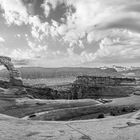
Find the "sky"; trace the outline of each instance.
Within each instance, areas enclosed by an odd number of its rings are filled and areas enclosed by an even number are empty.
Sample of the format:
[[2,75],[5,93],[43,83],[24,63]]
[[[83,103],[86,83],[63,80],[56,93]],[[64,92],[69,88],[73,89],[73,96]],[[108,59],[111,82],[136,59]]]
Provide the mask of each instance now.
[[70,67],[75,66],[90,67],[107,66],[116,64],[117,65],[140,66],[140,52],[140,0],[71,0],[0,0],[0,55],[8,56],[11,57],[16,66],[26,66],[49,67]]

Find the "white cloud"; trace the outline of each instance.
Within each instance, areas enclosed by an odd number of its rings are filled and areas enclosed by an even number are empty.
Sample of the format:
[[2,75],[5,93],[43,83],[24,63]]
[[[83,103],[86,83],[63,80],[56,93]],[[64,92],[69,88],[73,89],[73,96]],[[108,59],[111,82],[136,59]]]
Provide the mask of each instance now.
[[126,63],[133,62],[139,62],[140,56],[140,50],[139,46],[140,42],[140,34],[134,32],[130,32],[129,30],[118,29],[116,30],[112,30],[108,36],[103,38],[100,43],[99,45],[99,49],[95,52],[89,51],[91,52],[89,52],[85,50],[79,54],[74,53],[75,49],[74,47],[67,48],[67,50],[65,53],[58,50],[57,51],[53,51],[49,50],[47,46],[41,46],[34,43],[30,41],[28,41],[29,49],[22,51],[24,50],[18,49],[14,50],[10,55],[12,57],[19,60],[24,59],[30,59],[32,63],[33,66],[38,66],[36,65],[42,66],[46,66],[50,67],[57,66],[78,66],[82,63],[92,62],[93,64],[96,63],[115,63],[120,62],[118,63],[124,62],[128,62]]
[[35,57],[33,52],[32,51],[28,49],[23,51],[22,49],[14,49],[13,52],[12,50],[10,54],[9,52],[9,56],[14,59],[18,60],[27,59],[31,59]]
[[13,23],[19,25],[23,24],[21,23],[26,23],[27,21],[28,14],[27,13],[26,9],[23,4],[21,0],[0,0],[0,5],[3,10],[4,10],[4,14],[3,15],[5,18],[8,24],[12,24]]
[[34,43],[30,41],[28,41],[28,44],[31,50],[34,52],[40,53],[41,52],[47,51],[47,47],[48,49],[47,45],[43,46],[39,45],[37,45]]
[[[88,37],[87,38],[89,43],[90,43],[94,40],[98,40],[104,38],[103,37],[102,34],[99,35],[98,31],[105,30],[112,28],[120,28],[125,26],[131,29],[135,29],[136,31],[138,28],[138,24],[136,27],[137,22],[140,26],[139,18],[139,13],[133,8],[131,8],[131,5],[135,3],[136,4],[140,4],[140,3],[136,1],[131,2],[133,1],[127,0],[110,0],[106,1],[100,0],[75,0],[52,0],[54,1],[49,0],[45,0],[43,6],[45,10],[46,17],[48,17],[50,10],[48,3],[51,3],[54,10],[60,4],[65,3],[68,9],[71,5],[76,9],[75,13],[72,13],[72,10],[67,11],[67,17],[66,22],[65,24],[61,24],[55,28],[55,35],[58,35],[57,32],[61,35],[63,36],[64,41],[69,42],[71,46],[76,44],[79,45],[79,40],[81,40],[85,37],[86,33],[88,33]],[[128,17],[130,19],[131,25],[127,22]],[[128,6],[130,8],[129,12],[125,10]],[[134,25],[133,22],[135,19],[136,23]],[[117,23],[118,25],[114,24]],[[125,21],[120,21],[123,20]]]
[[54,10],[57,6],[58,5],[64,3],[65,3],[68,9],[72,4],[75,9],[76,9],[76,13],[72,13],[72,10],[68,10],[65,14],[67,15],[66,23],[62,24],[60,24],[54,20],[51,20],[52,24],[51,26],[47,21],[42,23],[37,15],[33,16],[32,15],[28,15],[28,12],[26,8],[23,4],[21,0],[10,0],[12,1],[4,0],[6,1],[0,0],[0,4],[2,8],[3,10],[4,8],[4,16],[8,24],[12,24],[13,23],[19,25],[23,23],[28,24],[28,22],[31,26],[31,32],[33,36],[39,40],[43,40],[42,39],[50,34],[53,38],[54,37],[61,35],[64,41],[70,43],[70,46],[77,45],[82,46],[81,40],[86,35],[85,32],[89,32],[89,30],[94,26],[101,23],[105,18],[107,19],[111,19],[112,14],[114,17],[114,12],[116,12],[117,11],[112,8],[112,6],[107,6],[102,3],[95,0],[76,0],[78,1],[70,0],[52,0],[54,1],[46,0],[44,2],[44,4],[42,4],[46,17],[48,16],[51,11],[49,6],[48,3],[51,3]]
[[[14,24],[19,25],[26,24],[27,26],[30,25],[31,30],[31,34],[35,42],[28,41],[31,39],[30,34],[25,34],[25,37],[28,42],[28,47],[24,50],[21,48],[17,48],[7,54],[17,59],[34,59],[39,62],[43,59],[49,59],[48,63],[57,63],[62,65],[67,62],[72,65],[81,63],[82,62],[109,62],[111,63],[117,61],[137,61],[140,56],[140,51],[139,47],[140,41],[140,23],[139,12],[140,2],[136,1],[128,0],[71,0],[44,0],[44,4],[42,4],[46,18],[46,21],[40,19],[39,15],[30,15],[30,13],[26,7],[21,0],[0,0],[0,5],[3,10],[3,15],[9,25]],[[51,46],[42,45],[45,39],[50,36],[53,38],[60,39],[60,43],[68,42],[69,46],[65,49],[67,50],[62,52],[59,50],[51,51]],[[50,16],[47,20],[47,18],[53,9],[53,17],[57,16],[58,5],[62,4],[63,2],[68,9],[62,14],[66,16],[65,17],[58,19],[62,22],[56,21]],[[78,53],[74,53],[74,50],[77,46],[82,47],[77,49]],[[92,44],[93,42],[93,47],[98,48],[97,53],[96,50],[92,51]],[[4,38],[0,38],[0,42],[4,42]],[[49,6],[48,3],[52,3],[52,7]],[[21,36],[17,34],[18,38]],[[90,49],[88,47],[90,43]],[[81,50],[83,51],[81,54]]]
[[0,38],[0,42],[5,42],[5,39],[1,37]]
[[16,37],[21,38],[21,34],[16,34]]
[[48,54],[48,47],[47,45],[43,45],[37,44],[29,40],[27,40],[28,48],[24,49],[20,48],[12,49],[14,50],[10,51],[7,52],[7,56],[9,56],[15,60],[31,60],[39,58],[46,57]]
[[100,63],[104,64],[111,63],[109,64],[118,63],[139,63],[140,55],[140,46],[139,48],[140,40],[140,34],[135,32],[132,32],[128,30],[122,29],[113,29],[115,30],[110,30],[103,39],[102,38],[99,45],[99,49],[95,52],[89,52],[85,50],[82,52],[78,58],[82,60],[80,61],[85,64],[89,62],[95,64]]
[[94,53],[90,52],[92,53],[88,53],[85,51],[84,50],[81,54],[81,60],[83,63],[88,62],[90,62],[94,60],[95,58]]
[[[55,37],[61,35],[64,41],[69,42],[71,46],[76,44],[81,45],[81,41],[79,44],[79,40],[82,40],[85,36],[87,31],[87,33],[89,33],[87,38],[89,43],[93,42],[93,37],[98,38],[100,38],[96,36],[96,32],[100,31],[100,29],[113,28],[111,27],[127,26],[132,29],[137,28],[135,30],[139,27],[135,26],[135,28],[133,22],[131,25],[127,22],[123,21],[119,21],[126,18],[135,19],[136,21],[140,21],[139,18],[139,13],[132,7],[131,9],[132,1],[128,0],[110,0],[106,1],[100,0],[66,0],[45,0],[42,6],[44,9],[44,11],[47,18],[48,16],[51,11],[50,12],[50,7],[48,3],[51,3],[53,10],[55,10],[57,6],[63,3],[66,5],[68,10],[63,14],[66,14],[66,23],[62,24],[57,24],[59,23],[53,20],[52,21],[52,25],[50,25],[47,21],[42,23],[37,15],[33,16],[29,15],[25,5],[24,6],[21,0],[0,0],[0,4],[4,12],[5,19],[6,19],[8,24],[10,24],[14,23],[18,25],[20,25],[23,23],[28,23],[32,26],[32,30],[31,32],[34,38],[39,38],[41,41],[46,35],[47,37],[49,33],[52,37]],[[72,6],[76,9],[74,14],[71,9],[70,11],[70,6]],[[118,22],[122,22],[124,24],[116,25],[114,24]],[[137,1],[133,1],[133,5],[138,3]]]
[[64,41],[69,43],[70,45],[71,46],[76,45],[83,46],[81,42],[81,41],[85,36],[87,31],[88,33],[90,29],[91,28],[96,25],[103,21],[104,19],[109,17],[111,14],[112,16],[114,11],[112,7],[108,7],[101,3],[95,0],[76,0],[78,1],[70,0],[55,0],[51,1],[49,0],[45,0],[44,4],[42,5],[45,10],[45,14],[47,18],[50,12],[50,8],[48,3],[52,3],[52,7],[55,11],[55,8],[60,4],[65,3],[68,9],[71,5],[76,9],[76,13],[72,13],[72,10],[68,10],[65,14],[67,15],[66,18],[66,23],[64,24],[58,24],[56,21],[55,24],[56,25],[50,26],[50,33],[52,36],[56,36],[61,35]]
[[29,19],[29,23],[31,26],[31,32],[32,36],[38,40],[39,41],[43,40],[46,36],[47,38],[49,34],[53,36],[55,35],[55,30],[53,24],[51,27],[48,22],[44,22],[42,23],[38,16],[30,16]]
[[113,63],[118,62],[128,62],[137,61],[138,63],[140,56],[140,46],[139,48],[140,40],[140,35],[139,33],[131,32],[127,30],[114,30],[113,33],[115,34],[111,34],[111,35],[102,39],[100,43],[100,47],[94,55],[93,57],[93,61],[97,61]]

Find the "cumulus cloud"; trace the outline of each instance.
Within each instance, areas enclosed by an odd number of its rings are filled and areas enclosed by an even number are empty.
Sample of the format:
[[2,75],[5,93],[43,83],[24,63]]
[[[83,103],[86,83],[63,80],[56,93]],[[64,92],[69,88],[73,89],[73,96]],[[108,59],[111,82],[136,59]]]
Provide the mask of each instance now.
[[14,23],[18,25],[22,25],[20,24],[25,23],[27,22],[27,15],[28,17],[27,11],[21,0],[9,0],[11,1],[7,0],[0,0],[0,5],[3,10],[4,10],[4,14],[3,15],[5,18],[8,24],[10,24]]
[[31,33],[34,38],[38,39],[38,41],[42,41],[44,38],[49,36],[49,35],[53,37],[57,37],[59,35],[58,30],[58,23],[56,21],[52,20],[52,24],[51,25],[47,22],[41,22],[41,21],[38,16],[32,16],[30,17],[29,18],[29,23],[31,26]]
[[[120,62],[122,61],[138,61],[140,51],[139,47],[140,41],[140,23],[139,12],[140,2],[137,0],[96,0],[44,0],[41,6],[44,13],[43,20],[40,16],[40,13],[37,14],[37,10],[35,8],[36,0],[32,3],[25,0],[0,0],[0,5],[3,12],[3,16],[6,20],[9,25],[14,24],[22,27],[23,22],[25,26],[29,27],[32,37],[32,41],[29,42],[30,34],[25,34],[25,36],[27,43],[26,49],[22,50],[22,48],[16,48],[8,54],[18,60],[19,58],[26,59],[34,59],[39,62],[42,58],[48,59],[49,57],[51,63],[53,63],[58,62],[59,59],[61,63],[68,62],[72,65],[77,64],[83,62],[105,62],[112,63],[116,61]],[[51,46],[46,45],[50,37],[57,40],[61,44],[65,45],[67,47],[63,53],[59,49],[52,52],[53,45]],[[80,51],[76,53],[75,50],[78,46]],[[17,34],[17,37],[21,38],[23,37]],[[1,37],[0,42],[4,42]],[[45,39],[45,45],[42,43]]]
[[47,19],[55,10],[59,10],[56,8],[61,5],[65,6],[66,10],[65,9],[62,13],[59,11],[55,11],[58,12],[53,15],[55,16],[57,20],[57,15],[60,19],[61,23],[50,17],[49,21],[41,22],[40,18],[36,15],[30,15],[30,11],[29,13],[26,5],[30,4],[34,5],[35,4],[25,2],[23,2],[28,4],[24,5],[21,0],[10,0],[12,1],[4,0],[0,0],[0,4],[1,6],[4,11],[4,16],[7,21],[9,24],[14,23],[18,25],[22,24],[23,22],[27,24],[27,23],[31,25],[32,33],[33,37],[42,39],[46,36],[50,35],[53,37],[59,36],[60,35],[65,42],[69,42],[71,47],[71,45],[73,45],[78,44],[80,47],[81,42],[79,43],[80,39],[82,41],[83,38],[87,35],[88,42],[91,43],[93,34],[95,32],[112,28],[126,28],[131,29],[136,31],[139,30],[139,14],[137,9],[140,4],[139,2],[135,1],[132,4],[132,1],[120,0],[119,1],[113,0],[104,1],[102,0],[75,0],[44,0],[44,4],[43,2],[41,6],[44,10],[44,13]]
[[135,32],[128,31],[128,30],[121,29],[113,30],[107,36],[102,39],[99,45],[99,49],[94,53],[95,52],[86,53],[88,52],[82,52],[82,54],[84,62],[100,62],[109,63],[113,63],[120,62],[118,63],[125,62],[129,63],[135,62],[139,62],[140,55],[140,50],[139,46],[140,42],[140,34]]
[[129,2],[125,0],[118,1],[114,0],[105,1],[101,0],[75,0],[55,0],[51,1],[49,0],[45,0],[44,4],[42,4],[44,9],[45,9],[45,13],[46,17],[48,17],[51,11],[50,9],[51,7],[54,11],[59,5],[64,3],[67,8],[67,9],[71,9],[73,8],[75,9],[74,13],[73,10],[67,10],[65,14],[65,22],[62,24],[57,25],[57,26],[53,32],[55,32],[55,36],[56,35],[60,34],[63,38],[64,41],[69,42],[70,42],[70,46],[75,44],[80,45],[78,40],[81,40],[87,35],[88,42],[91,43],[93,39],[93,37],[97,38],[101,38],[100,37],[96,37],[96,32],[100,31],[101,30],[106,30],[114,28],[126,28],[134,30],[138,30],[139,26],[139,14],[137,8],[134,7],[139,4],[140,4],[139,2],[135,1],[133,2],[129,0]]
[[19,60],[26,59],[30,59],[35,57],[31,50],[28,49],[23,51],[24,50],[17,48],[19,49],[14,49],[13,52],[12,50],[10,54],[9,52],[9,56],[13,58],[14,59]]
[[30,13],[29,13],[27,8],[26,7],[23,3],[22,0],[0,0],[0,5],[3,11],[3,16],[5,19],[8,25],[15,24],[19,26],[21,26],[23,24],[28,25],[28,23],[31,27],[31,32],[33,36],[33,37],[38,38],[39,38],[43,35],[41,33],[40,35],[41,31],[46,37],[48,33],[47,31],[49,26],[48,27],[48,22],[42,23],[38,16],[39,15],[30,15]]
[[16,49],[12,51],[9,55],[11,57],[16,60],[21,60],[25,59],[29,60],[41,58],[45,56],[46,57],[48,53],[46,50],[47,47],[46,46],[42,46],[38,45],[40,46],[32,46],[31,48],[24,50],[20,49]]
[[28,44],[30,48],[33,52],[37,52],[38,53],[46,51],[45,52],[47,51],[47,45],[41,46],[42,45],[37,45],[34,43],[30,41],[28,41]]

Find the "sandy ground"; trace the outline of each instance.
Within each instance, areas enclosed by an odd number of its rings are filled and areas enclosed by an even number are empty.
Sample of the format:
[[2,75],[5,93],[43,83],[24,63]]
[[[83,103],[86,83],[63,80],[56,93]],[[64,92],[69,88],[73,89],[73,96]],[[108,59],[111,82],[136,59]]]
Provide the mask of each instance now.
[[24,120],[0,114],[0,140],[140,140],[140,121],[135,119],[139,116],[140,112],[135,112],[137,113],[133,113],[125,115],[115,117],[111,117],[102,119],[87,120],[81,121],[58,122],[52,122]]

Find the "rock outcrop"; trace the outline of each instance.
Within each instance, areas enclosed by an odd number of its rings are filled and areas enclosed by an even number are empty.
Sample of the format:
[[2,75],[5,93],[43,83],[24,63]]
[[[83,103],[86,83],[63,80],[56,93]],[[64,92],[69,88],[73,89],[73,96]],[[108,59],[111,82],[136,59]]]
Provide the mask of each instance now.
[[121,78],[115,77],[107,77],[101,76],[103,77],[99,76],[101,77],[97,76],[78,76],[75,81],[74,84],[79,85],[90,86],[97,87],[112,86],[119,86],[123,83],[129,83],[136,82],[136,80],[132,78],[123,78],[119,77]]
[[11,58],[3,56],[0,56],[0,65],[4,65],[9,72],[10,80],[10,84],[14,86],[22,86],[23,84],[22,79],[20,73],[14,66],[11,60]]
[[[136,82],[136,80],[132,78],[123,78],[109,77],[105,77],[87,76],[78,76],[74,83],[73,84],[71,89],[72,97],[73,99],[88,98],[96,98],[109,97],[113,98],[114,97],[124,97],[128,96],[134,92],[134,90],[133,86],[130,86],[130,84]],[[125,85],[123,84],[124,82],[125,84]]]

